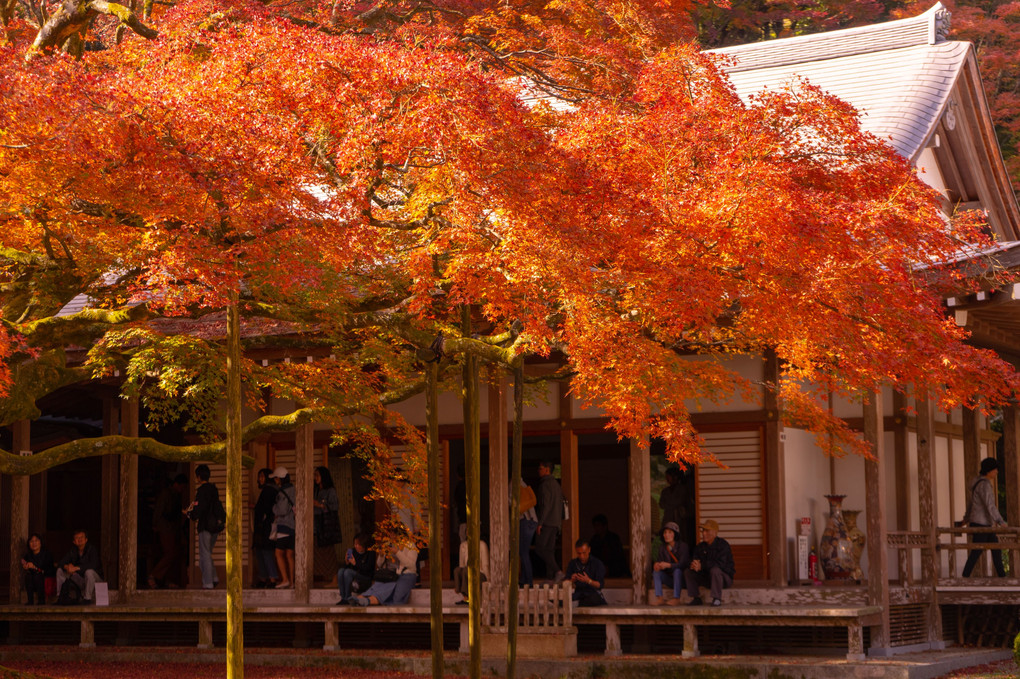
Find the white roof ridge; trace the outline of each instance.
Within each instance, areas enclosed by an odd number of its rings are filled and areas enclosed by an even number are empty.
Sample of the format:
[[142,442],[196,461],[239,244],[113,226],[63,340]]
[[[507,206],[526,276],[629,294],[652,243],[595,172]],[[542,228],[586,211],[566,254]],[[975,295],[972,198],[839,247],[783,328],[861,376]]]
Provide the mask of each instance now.
[[735,57],[735,63],[724,67],[728,73],[807,62],[815,62],[858,54],[922,45],[933,45],[948,39],[950,13],[941,2],[937,2],[922,15],[882,23],[745,44],[709,50],[705,52]]

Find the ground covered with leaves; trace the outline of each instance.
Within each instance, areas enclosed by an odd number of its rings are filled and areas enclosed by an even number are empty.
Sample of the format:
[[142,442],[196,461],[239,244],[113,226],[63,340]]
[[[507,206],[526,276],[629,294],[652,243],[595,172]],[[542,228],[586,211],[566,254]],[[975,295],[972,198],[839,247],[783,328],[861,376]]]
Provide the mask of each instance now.
[[[156,676],[167,667],[163,664],[129,662],[119,663],[76,661],[64,662],[56,661],[10,661],[0,668],[0,679],[135,679],[139,677]],[[250,679],[416,679],[422,675],[403,672],[321,667],[281,667],[245,665],[245,676]],[[226,667],[221,663],[208,663],[178,664],[174,663],[173,668],[175,676],[191,679],[219,679],[226,676]]]
[[1007,677],[1018,677],[1018,670],[1016,662],[1011,659],[1008,659],[997,662],[961,669],[939,678],[942,679],[1003,679]]

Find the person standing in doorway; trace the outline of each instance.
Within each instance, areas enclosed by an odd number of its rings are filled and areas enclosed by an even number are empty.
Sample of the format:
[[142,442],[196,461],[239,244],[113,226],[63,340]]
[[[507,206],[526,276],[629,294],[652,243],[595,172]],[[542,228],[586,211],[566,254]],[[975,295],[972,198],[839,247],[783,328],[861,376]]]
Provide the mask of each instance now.
[[211,475],[209,465],[201,464],[195,468],[195,474],[198,484],[194,501],[188,510],[183,510],[190,519],[196,522],[199,551],[199,561],[203,589],[213,589],[219,584],[212,554],[218,534],[222,530],[225,514],[216,486],[209,481]]
[[562,525],[563,517],[563,499],[562,490],[559,483],[552,475],[554,464],[548,461],[543,461],[538,466],[539,481],[537,485],[537,502],[538,525],[536,529],[535,549],[540,559],[545,563],[546,577],[560,583],[566,577],[561,569],[555,551],[556,539]]
[[147,584],[151,590],[164,586],[182,586],[180,562],[185,543],[181,540],[186,527],[181,511],[188,480],[186,474],[178,474],[168,486],[162,489],[156,499],[152,526],[160,542],[161,557],[154,567],[148,578]]
[[[998,472],[998,463],[995,458],[989,457],[981,461],[979,476],[970,484],[971,498],[963,520],[963,526],[981,528],[1007,525],[997,508],[993,484]],[[969,553],[962,575],[969,578],[984,549],[973,549]],[[1005,577],[1001,550],[991,550],[993,563],[998,577]],[[997,536],[993,533],[971,533],[972,541],[976,543],[998,543]]]

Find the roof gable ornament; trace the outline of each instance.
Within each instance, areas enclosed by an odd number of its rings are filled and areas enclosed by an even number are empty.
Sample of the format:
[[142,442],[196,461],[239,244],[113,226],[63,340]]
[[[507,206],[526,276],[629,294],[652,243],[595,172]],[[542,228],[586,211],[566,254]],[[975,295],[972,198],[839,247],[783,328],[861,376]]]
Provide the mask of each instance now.
[[930,16],[929,31],[929,44],[934,44],[948,40],[951,21],[951,13],[941,2],[937,2],[928,12]]

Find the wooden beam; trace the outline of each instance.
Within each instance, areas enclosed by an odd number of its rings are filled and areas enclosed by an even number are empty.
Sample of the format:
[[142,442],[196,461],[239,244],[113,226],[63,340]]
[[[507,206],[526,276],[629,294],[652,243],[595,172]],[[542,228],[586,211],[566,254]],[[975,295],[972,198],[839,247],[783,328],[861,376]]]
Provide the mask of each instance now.
[[[119,533],[118,598],[120,603],[128,603],[137,589],[138,493],[138,457],[134,455],[121,455],[119,463],[120,492],[119,499]],[[121,401],[120,423],[121,435],[128,437],[139,437],[139,404],[137,399],[125,399]]]
[[[11,476],[10,483],[11,496],[9,504],[10,520],[9,602],[20,605],[21,587],[21,557],[24,552],[29,529],[29,476]],[[31,421],[26,419],[15,422],[11,426],[13,436],[12,451],[16,454],[31,454]]]
[[934,547],[937,543],[937,517],[938,513],[936,465],[935,453],[936,441],[934,422],[934,408],[926,393],[920,393],[915,397],[918,489],[919,504],[918,509],[920,531],[927,535],[928,547],[921,551],[922,584],[928,591],[928,600],[926,604],[926,637],[929,644],[943,645],[941,612],[938,601],[937,582],[941,557]]
[[633,575],[633,585],[632,600],[634,604],[643,604],[648,590],[648,573],[651,567],[650,550],[650,541],[652,520],[651,513],[651,483],[649,442],[630,440],[630,446],[628,468],[628,477],[630,521],[631,571]]
[[509,581],[510,554],[509,545],[510,522],[509,513],[507,396],[508,386],[507,379],[499,368],[490,366],[488,370],[488,424],[489,498],[490,560],[488,577],[493,586],[505,588]]
[[313,521],[312,502],[314,490],[314,429],[311,423],[299,427],[295,432],[296,467],[291,478],[295,488],[295,554],[294,577],[294,603],[308,603],[313,575],[314,553]]
[[[775,390],[765,388],[763,401],[768,418],[765,425],[764,453],[765,457],[766,491],[765,506],[766,520],[765,524],[768,567],[767,579],[774,586],[785,587],[788,567],[787,524],[785,497],[785,453],[783,441],[783,426],[779,416],[781,407]],[[765,382],[778,388],[780,376],[779,362],[774,352],[769,351],[765,358]]]
[[865,484],[866,492],[868,575],[868,604],[881,606],[881,623],[872,627],[871,646],[884,649],[889,646],[889,601],[888,575],[889,571],[885,516],[886,478],[884,467],[884,431],[881,411],[882,397],[880,393],[870,394],[863,407],[864,427],[864,438],[870,448],[871,458],[865,460]]

